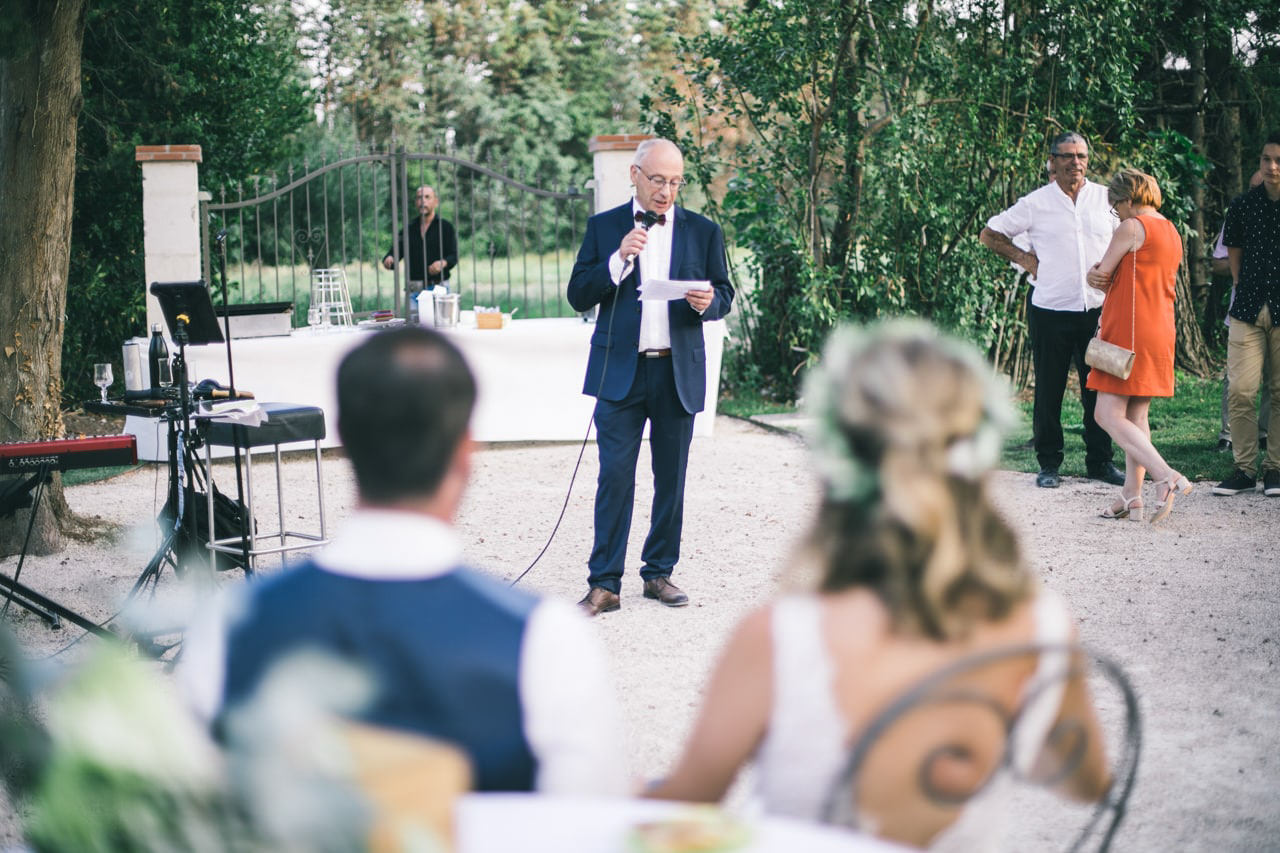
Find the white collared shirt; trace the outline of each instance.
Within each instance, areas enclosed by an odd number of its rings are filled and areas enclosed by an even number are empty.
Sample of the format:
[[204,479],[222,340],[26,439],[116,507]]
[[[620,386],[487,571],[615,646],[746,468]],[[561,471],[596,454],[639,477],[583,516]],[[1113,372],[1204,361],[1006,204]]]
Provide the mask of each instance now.
[[[674,205],[667,211],[665,224],[654,224],[649,230],[645,247],[637,259],[641,283],[647,278],[670,278],[670,272],[676,209]],[[638,345],[638,351],[670,348],[671,343],[669,324],[668,303],[642,300]],[[610,259],[610,273],[615,286],[621,281],[626,265],[619,253],[615,252]],[[646,210],[633,198],[633,214],[643,214]]]
[[[641,281],[647,278],[664,279],[670,278],[671,259],[676,210],[674,204],[668,212],[665,224],[655,224],[649,230],[646,245],[638,259]],[[671,347],[669,323],[668,303],[663,301],[641,301],[641,316],[638,343],[639,352],[649,349],[667,349]],[[637,202],[633,200],[633,208],[640,213],[644,212]]]
[[[620,715],[602,645],[590,622],[569,603],[546,598],[538,603],[530,614],[521,646],[518,690],[523,712],[524,735],[538,762],[536,789],[542,793],[611,795],[628,793]],[[444,522],[417,513],[361,509],[347,521],[333,541],[315,556],[317,567],[343,576],[376,580],[403,580],[434,577],[451,571],[461,564],[463,548],[454,530]],[[222,704],[227,623],[246,587],[240,586],[216,607],[206,608],[186,632],[182,660],[174,676],[190,704],[200,718],[211,722]]]
[[1038,274],[1033,280],[1032,303],[1040,308],[1062,311],[1083,311],[1101,306],[1105,296],[1103,292],[1088,286],[1086,276],[1089,269],[1102,258],[1119,221],[1110,208],[1105,186],[1087,180],[1074,200],[1054,181],[1020,198],[1012,207],[988,220],[987,227],[1012,239],[1023,234],[1029,239],[1030,249],[1038,258]]

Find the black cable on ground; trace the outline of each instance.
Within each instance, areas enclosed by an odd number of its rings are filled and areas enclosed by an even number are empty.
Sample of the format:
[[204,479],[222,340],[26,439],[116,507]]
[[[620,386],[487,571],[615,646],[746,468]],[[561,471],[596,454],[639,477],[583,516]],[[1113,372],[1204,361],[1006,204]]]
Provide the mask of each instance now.
[[[535,558],[508,586],[514,586],[526,576],[540,560],[549,548],[566,513],[572,490],[589,438],[594,421],[594,411],[589,421],[571,477],[560,513],[546,542]],[[609,322],[606,329],[609,346],[607,346],[595,397],[598,402],[607,372],[609,356],[613,347],[612,332],[613,323],[616,316],[619,283],[614,290],[614,303],[611,308]]]

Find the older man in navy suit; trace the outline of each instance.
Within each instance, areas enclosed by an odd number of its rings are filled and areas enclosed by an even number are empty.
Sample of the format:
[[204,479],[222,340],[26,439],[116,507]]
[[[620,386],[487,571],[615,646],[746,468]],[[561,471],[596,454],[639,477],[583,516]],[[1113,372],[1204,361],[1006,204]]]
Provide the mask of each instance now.
[[[674,204],[684,183],[682,153],[670,140],[650,139],[640,144],[629,171],[636,195],[630,202],[591,218],[569,282],[567,299],[578,312],[599,305],[583,392],[596,397],[595,417],[600,468],[596,493],[594,544],[588,561],[590,589],[579,605],[590,615],[617,610],[634,499],[636,465],[644,425],[649,424],[654,490],[650,529],[642,551],[643,596],[673,607],[686,605],[689,597],[669,580],[679,556],[686,471],[695,414],[704,408],[706,384],[703,323],[726,316],[735,294],[729,281],[723,234],[718,224]],[[683,298],[665,302],[639,299],[639,287],[649,278],[708,283],[689,287]]]

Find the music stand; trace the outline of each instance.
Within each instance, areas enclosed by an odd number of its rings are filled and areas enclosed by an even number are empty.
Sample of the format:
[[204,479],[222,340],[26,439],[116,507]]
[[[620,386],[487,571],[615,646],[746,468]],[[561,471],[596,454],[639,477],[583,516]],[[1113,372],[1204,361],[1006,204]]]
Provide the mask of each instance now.
[[208,288],[203,281],[188,282],[153,282],[150,286],[150,292],[157,297],[171,335],[176,343],[183,344],[179,337],[180,331],[187,338],[186,344],[201,345],[224,342],[223,332],[218,325]]
[[[170,335],[178,349],[173,368],[173,377],[177,392],[177,407],[166,407],[166,417],[169,422],[169,496],[160,518],[173,517],[173,526],[135,584],[130,595],[135,595],[149,583],[157,583],[164,564],[169,563],[180,575],[189,550],[198,546],[200,538],[196,518],[193,453],[199,441],[191,436],[191,399],[185,352],[186,346],[225,342],[218,324],[208,289],[202,281],[186,282],[152,282],[150,291],[159,301]],[[206,488],[206,500],[213,500],[212,488]],[[184,484],[183,471],[189,472]]]

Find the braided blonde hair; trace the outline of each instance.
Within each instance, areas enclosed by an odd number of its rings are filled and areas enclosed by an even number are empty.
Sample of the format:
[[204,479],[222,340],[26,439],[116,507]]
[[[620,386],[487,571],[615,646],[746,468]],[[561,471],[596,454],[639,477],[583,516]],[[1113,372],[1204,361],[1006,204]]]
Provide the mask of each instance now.
[[875,591],[890,611],[899,629],[942,640],[963,636],[976,621],[1000,619],[1031,592],[1031,579],[1023,564],[1014,532],[992,507],[983,487],[987,473],[998,461],[1004,432],[1014,421],[1007,386],[973,348],[917,321],[895,321],[868,328],[842,327],[829,338],[821,364],[806,377],[805,395],[815,423],[810,441],[825,488],[825,497],[807,547],[819,564],[824,592],[865,585]]

